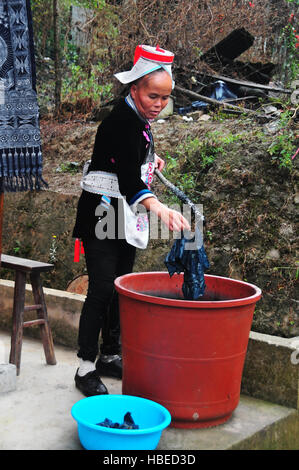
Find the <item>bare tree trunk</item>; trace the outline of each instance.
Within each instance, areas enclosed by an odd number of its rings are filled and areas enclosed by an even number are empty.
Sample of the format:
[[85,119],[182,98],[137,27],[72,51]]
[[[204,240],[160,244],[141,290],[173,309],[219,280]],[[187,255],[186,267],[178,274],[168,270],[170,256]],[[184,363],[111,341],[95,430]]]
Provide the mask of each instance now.
[[60,50],[60,38],[59,15],[59,0],[53,0],[53,19],[54,41],[54,58],[55,80],[55,96],[54,94],[55,102],[55,111],[56,115],[59,111],[61,102],[61,66],[60,55],[61,57]]

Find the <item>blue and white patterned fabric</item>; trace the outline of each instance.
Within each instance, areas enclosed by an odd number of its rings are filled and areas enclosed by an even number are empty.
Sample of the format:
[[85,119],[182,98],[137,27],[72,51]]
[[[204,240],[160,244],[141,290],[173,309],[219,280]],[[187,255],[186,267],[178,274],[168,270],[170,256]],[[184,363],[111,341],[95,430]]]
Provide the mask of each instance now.
[[30,0],[0,0],[0,192],[38,190],[47,185],[42,176],[42,153],[39,122],[39,110],[37,102],[34,50]]

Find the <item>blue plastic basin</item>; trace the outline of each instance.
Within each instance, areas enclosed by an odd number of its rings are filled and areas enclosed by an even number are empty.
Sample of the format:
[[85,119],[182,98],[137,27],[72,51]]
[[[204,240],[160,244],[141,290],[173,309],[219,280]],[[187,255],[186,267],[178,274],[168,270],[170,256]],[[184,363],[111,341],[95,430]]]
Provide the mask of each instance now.
[[[153,401],[139,397],[127,395],[103,395],[85,398],[74,404],[71,411],[73,418],[77,421],[79,438],[83,447],[88,450],[152,450],[156,448],[159,442],[162,432],[171,422],[171,416],[168,410],[161,405]],[[139,427],[139,429],[129,430],[123,429],[107,428],[96,424],[108,418],[113,422],[122,423],[124,416],[129,410],[134,421]]]

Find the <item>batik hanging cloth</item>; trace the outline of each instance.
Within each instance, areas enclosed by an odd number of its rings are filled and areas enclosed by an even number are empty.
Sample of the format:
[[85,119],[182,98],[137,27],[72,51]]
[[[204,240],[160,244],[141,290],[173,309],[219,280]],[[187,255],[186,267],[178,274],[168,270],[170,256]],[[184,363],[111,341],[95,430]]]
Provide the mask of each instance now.
[[42,154],[39,123],[39,111],[37,101],[34,50],[31,12],[29,0],[0,0],[0,192],[10,192],[32,190],[38,190],[47,185],[42,176]]

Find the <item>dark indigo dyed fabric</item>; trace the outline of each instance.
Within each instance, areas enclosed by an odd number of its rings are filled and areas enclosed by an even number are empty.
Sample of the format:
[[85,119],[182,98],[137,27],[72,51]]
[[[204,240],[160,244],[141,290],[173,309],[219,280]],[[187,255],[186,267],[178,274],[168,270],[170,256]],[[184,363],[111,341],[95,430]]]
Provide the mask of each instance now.
[[[184,273],[184,282],[182,287],[184,298],[187,300],[195,300],[204,295],[205,289],[204,271],[209,268],[209,262],[204,247],[201,234],[197,228],[197,231],[192,239],[188,239],[183,236],[182,238],[175,240],[175,241],[170,251],[165,258],[165,264],[171,277],[175,273]],[[193,243],[196,246],[191,249],[187,249],[189,244]]]
[[110,428],[121,429],[131,430],[132,429],[139,429],[139,426],[135,424],[130,412],[127,412],[124,417],[123,423],[121,424],[117,422],[112,422],[109,418],[105,418],[104,422],[97,423],[97,425]]

